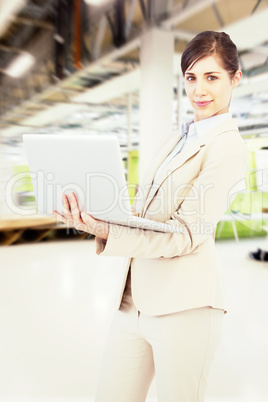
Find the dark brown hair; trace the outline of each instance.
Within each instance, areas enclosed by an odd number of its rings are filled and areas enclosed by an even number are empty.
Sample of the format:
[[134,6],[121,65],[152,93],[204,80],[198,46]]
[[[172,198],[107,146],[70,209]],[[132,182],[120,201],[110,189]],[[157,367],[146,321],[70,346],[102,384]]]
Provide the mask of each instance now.
[[225,32],[205,31],[195,36],[187,45],[182,55],[181,60],[181,69],[184,76],[186,71],[186,70],[191,67],[202,58],[209,56],[214,54],[218,56],[223,68],[228,72],[231,79],[239,68],[239,59],[236,46]]

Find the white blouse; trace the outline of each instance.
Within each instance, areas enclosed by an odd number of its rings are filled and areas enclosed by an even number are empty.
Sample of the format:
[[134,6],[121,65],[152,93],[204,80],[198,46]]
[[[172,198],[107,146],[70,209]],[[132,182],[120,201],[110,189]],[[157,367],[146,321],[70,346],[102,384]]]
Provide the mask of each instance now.
[[182,125],[182,136],[173,149],[159,167],[156,173],[154,178],[153,183],[157,183],[158,176],[162,170],[177,154],[197,140],[203,135],[214,127],[232,118],[232,114],[228,112],[205,119],[197,122],[193,122],[187,123]]

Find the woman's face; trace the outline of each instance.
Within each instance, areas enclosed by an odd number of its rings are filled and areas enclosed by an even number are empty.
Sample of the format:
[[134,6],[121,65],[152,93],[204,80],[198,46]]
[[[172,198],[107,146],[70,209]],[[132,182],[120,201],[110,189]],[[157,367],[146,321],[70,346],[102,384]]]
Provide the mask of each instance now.
[[231,79],[228,73],[221,65],[217,56],[211,55],[200,60],[192,67],[186,70],[185,75],[185,88],[187,95],[194,110],[194,121],[198,121],[213,116],[228,112],[233,88],[237,86],[241,80],[242,74],[239,69]]

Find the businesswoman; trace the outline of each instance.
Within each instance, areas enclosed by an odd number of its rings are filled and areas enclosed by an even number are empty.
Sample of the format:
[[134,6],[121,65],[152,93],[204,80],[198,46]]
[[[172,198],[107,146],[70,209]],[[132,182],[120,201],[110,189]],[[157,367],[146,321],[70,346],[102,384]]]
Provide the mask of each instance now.
[[87,214],[80,213],[74,194],[62,197],[66,213],[62,216],[55,211],[55,216],[63,222],[67,222],[77,228],[96,235],[96,252],[103,256],[123,256],[125,273],[119,295],[118,309],[115,314],[108,339],[96,398],[96,402],[140,402],[145,401],[148,388],[155,374],[159,402],[203,402],[209,371],[221,338],[222,322],[226,308],[223,296],[219,265],[214,242],[217,223],[229,206],[238,184],[243,180],[247,163],[247,148],[238,131],[237,122],[230,116],[229,109],[232,92],[242,79],[236,47],[227,34],[210,31],[206,31],[197,35],[187,46],[181,58],[181,66],[185,81],[185,89],[194,111],[194,121],[190,124],[185,124],[181,132],[176,135],[165,135],[157,153],[150,163],[142,180],[134,204],[138,216],[163,222],[180,227],[181,233],[162,233],[148,230],[129,228],[97,221]]

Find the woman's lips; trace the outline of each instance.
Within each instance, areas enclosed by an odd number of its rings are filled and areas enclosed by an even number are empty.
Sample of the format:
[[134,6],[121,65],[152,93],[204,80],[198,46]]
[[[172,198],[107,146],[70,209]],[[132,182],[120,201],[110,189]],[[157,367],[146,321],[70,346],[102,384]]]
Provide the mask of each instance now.
[[209,101],[195,102],[195,104],[199,107],[204,107],[209,105],[212,101],[213,100]]

